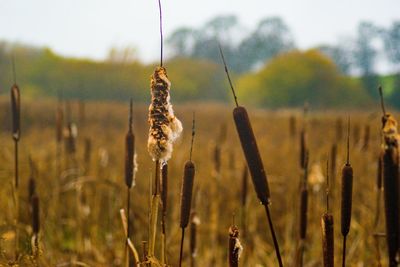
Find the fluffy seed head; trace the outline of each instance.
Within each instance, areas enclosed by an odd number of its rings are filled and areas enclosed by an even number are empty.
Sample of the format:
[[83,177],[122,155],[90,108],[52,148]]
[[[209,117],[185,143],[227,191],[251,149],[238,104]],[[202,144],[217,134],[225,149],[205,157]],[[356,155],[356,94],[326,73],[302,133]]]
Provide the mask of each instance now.
[[172,146],[174,142],[180,135],[182,131],[182,124],[176,117],[170,103],[170,86],[171,84],[167,76],[166,69],[162,67],[157,67],[151,78],[151,90],[152,100],[149,109],[149,118],[148,120],[150,125],[148,143],[148,151],[153,160],[157,160],[166,161],[170,159],[173,148]]
[[240,242],[239,237],[239,229],[235,226],[231,226],[229,229],[229,249],[228,253],[229,257],[229,266],[232,267],[238,267],[239,265],[239,261],[240,255],[243,249]]

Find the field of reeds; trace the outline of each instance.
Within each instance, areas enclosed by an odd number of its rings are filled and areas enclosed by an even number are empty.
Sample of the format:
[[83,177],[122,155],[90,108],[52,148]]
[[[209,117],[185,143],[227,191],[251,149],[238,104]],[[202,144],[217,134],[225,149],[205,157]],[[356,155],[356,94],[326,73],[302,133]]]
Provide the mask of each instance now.
[[[15,186],[15,149],[13,137],[13,119],[9,97],[0,98],[0,179],[2,183],[0,190],[0,266],[179,266],[179,260],[183,219],[180,212],[188,212],[188,207],[181,207],[181,195],[187,188],[181,189],[185,163],[190,157],[196,168],[190,207],[190,213],[182,253],[182,266],[279,266],[265,210],[254,189],[232,115],[232,107],[216,104],[187,104],[175,107],[175,113],[183,125],[183,133],[174,145],[171,158],[168,162],[168,185],[164,180],[155,188],[155,165],[147,150],[147,142],[149,131],[148,106],[133,104],[132,123],[137,170],[131,189],[127,190],[126,165],[126,138],[129,127],[129,103],[62,101],[41,100],[25,102],[22,94],[18,148],[18,187]],[[312,106],[306,114],[301,110],[264,111],[249,108],[248,112],[268,180],[270,195],[268,204],[284,266],[334,266],[322,262],[329,251],[324,252],[323,237],[326,233],[326,213],[332,214],[334,223],[334,253],[328,256],[338,266],[342,264],[343,233],[349,228],[346,240],[346,266],[388,266],[384,198],[380,165],[382,114],[379,107],[369,112],[313,111]],[[351,194],[342,192],[342,179],[349,179],[342,176],[342,167],[349,162],[353,168],[351,208],[341,207],[342,199]],[[168,202],[165,208],[160,203],[155,217],[154,202]],[[195,137],[192,141],[192,119],[195,111]],[[153,198],[157,190],[168,193],[160,198]],[[351,225],[344,226],[350,219],[342,219],[351,212]],[[325,228],[321,230],[321,217],[324,213]],[[329,207],[327,212],[327,183],[329,186]],[[127,191],[131,196],[127,213]],[[347,155],[348,136],[349,140],[349,161]],[[127,246],[126,231],[131,242]],[[348,116],[351,122],[348,135]],[[124,221],[124,215],[129,214],[129,219]]]

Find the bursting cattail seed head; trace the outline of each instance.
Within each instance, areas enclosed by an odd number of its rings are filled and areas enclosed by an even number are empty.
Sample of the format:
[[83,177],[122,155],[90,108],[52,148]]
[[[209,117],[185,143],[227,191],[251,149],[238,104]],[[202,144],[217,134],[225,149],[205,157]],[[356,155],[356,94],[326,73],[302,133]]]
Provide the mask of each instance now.
[[151,78],[151,91],[152,99],[151,104],[149,107],[149,123],[150,125],[148,143],[148,151],[153,160],[157,160],[166,161],[170,159],[173,148],[172,146],[174,142],[180,135],[182,131],[182,124],[176,117],[170,103],[170,88],[171,84],[167,76],[166,69],[163,67],[157,67]]
[[233,114],[234,119],[236,127],[239,137],[245,156],[252,179],[254,186],[255,190],[260,201],[263,205],[267,205],[269,202],[270,194],[268,185],[267,178],[261,158],[256,141],[250,121],[246,109],[243,107],[239,106],[234,109]]
[[184,169],[184,173],[181,191],[181,198],[180,207],[181,211],[180,226],[182,229],[186,228],[189,222],[192,196],[194,179],[195,175],[195,166],[193,162],[189,160],[185,164]]
[[15,141],[19,141],[20,137],[20,91],[18,85],[14,84],[11,89],[11,100],[12,120],[12,136]]
[[229,267],[238,267],[239,265],[239,261],[240,255],[243,249],[241,244],[239,240],[239,229],[235,226],[231,226],[229,229],[229,249],[228,253],[229,257]]

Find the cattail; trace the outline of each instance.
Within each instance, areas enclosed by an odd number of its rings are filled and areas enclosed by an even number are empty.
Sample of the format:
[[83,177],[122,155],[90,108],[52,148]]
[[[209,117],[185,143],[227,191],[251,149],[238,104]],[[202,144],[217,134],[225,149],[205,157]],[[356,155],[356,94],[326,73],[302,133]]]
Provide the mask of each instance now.
[[184,238],[185,229],[188,225],[190,216],[193,188],[195,173],[195,166],[191,159],[192,159],[192,154],[194,141],[195,131],[195,118],[193,113],[192,136],[190,149],[189,160],[185,164],[184,169],[184,173],[182,181],[181,193],[180,208],[180,215],[181,213],[180,222],[180,227],[182,231],[181,240],[180,250],[179,267],[182,263],[183,250]]
[[327,173],[326,204],[326,212],[322,215],[321,220],[322,239],[323,251],[323,259],[324,267],[334,267],[334,220],[332,215],[329,210],[329,196],[330,192],[329,173],[329,162],[327,162],[326,175]]
[[197,237],[198,227],[200,224],[200,220],[196,212],[192,212],[191,216],[190,227],[190,247],[191,263],[191,267],[196,267],[195,260],[197,256]]
[[347,147],[347,160],[346,164],[342,167],[342,176],[341,199],[341,233],[343,237],[343,247],[342,266],[345,267],[346,243],[346,238],[349,232],[351,220],[352,202],[353,175],[353,169],[349,161],[350,131],[350,118],[348,124]]
[[40,225],[39,206],[39,199],[37,195],[35,195],[37,194],[33,195],[31,199],[32,207],[32,225],[33,233],[36,235],[38,235],[40,229]]
[[396,255],[399,250],[400,237],[399,228],[400,221],[399,216],[399,202],[400,198],[399,194],[400,154],[399,146],[400,140],[400,136],[398,132],[398,126],[397,122],[393,116],[385,111],[383,100],[382,89],[380,86],[379,89],[383,114],[382,119],[382,126],[383,142],[382,146],[383,154],[383,180],[385,205],[386,227],[386,232],[389,261],[389,266],[392,267],[398,266]]
[[172,147],[173,143],[180,135],[182,131],[182,124],[175,116],[171,105],[169,101],[170,98],[169,93],[171,84],[167,76],[166,69],[163,67],[157,67],[151,78],[151,86],[152,102],[149,108],[149,122],[150,126],[148,144],[148,150],[153,160],[157,160],[166,161],[170,159],[173,148]]
[[229,261],[229,266],[232,267],[238,267],[239,265],[239,260],[242,249],[243,249],[239,240],[239,230],[236,226],[232,225],[229,229],[229,249],[228,253]]
[[36,168],[34,163],[31,157],[29,157],[30,169],[30,176],[28,182],[28,200],[31,200],[34,195],[35,195],[36,191],[36,184],[35,180],[36,172]]
[[323,250],[323,266],[326,267],[333,267],[334,265],[334,222],[333,217],[332,215],[328,213],[324,213],[322,216],[321,221],[322,236]]
[[300,238],[301,240],[305,240],[306,238],[307,228],[307,224],[308,204],[308,192],[307,187],[308,186],[304,185],[301,191],[300,204]]
[[399,209],[398,205],[399,201],[399,169],[400,171],[399,162],[399,148],[392,144],[388,144],[387,139],[386,143],[387,147],[384,149],[383,162],[383,171],[384,193],[385,207],[387,236],[387,240],[389,256],[389,266],[397,266],[396,255],[398,249],[399,235]]
[[134,179],[136,170],[135,153],[135,137],[132,130],[132,100],[131,98],[130,105],[129,127],[125,140],[125,184],[126,184],[128,188],[130,188],[135,185],[135,183]]
[[18,142],[20,138],[20,92],[19,88],[17,84],[14,84],[11,89],[11,99],[12,119],[12,136],[15,142]]
[[67,154],[71,155],[75,153],[76,151],[76,144],[77,132],[77,128],[75,124],[70,122],[68,124],[67,130],[67,134],[65,142],[65,149],[67,153]]
[[186,228],[189,222],[190,213],[192,196],[194,178],[195,174],[195,166],[193,162],[188,160],[185,164],[184,169],[184,173],[182,186],[181,191],[181,197],[180,208],[181,212],[180,225],[181,228]]
[[256,140],[254,135],[246,109],[239,106],[234,109],[233,114],[236,126],[245,156],[252,178],[255,190],[260,201],[263,205],[267,205],[269,202],[270,194],[266,175],[259,151],[257,145]]
[[236,105],[233,111],[233,115],[236,127],[242,147],[252,179],[257,196],[262,204],[264,205],[271,233],[278,262],[280,267],[283,266],[278,243],[275,233],[269,209],[269,202],[270,194],[266,175],[253,131],[246,109],[238,104],[237,98],[229,74],[228,70],[222,50],[223,49],[219,46],[221,56],[225,70]]

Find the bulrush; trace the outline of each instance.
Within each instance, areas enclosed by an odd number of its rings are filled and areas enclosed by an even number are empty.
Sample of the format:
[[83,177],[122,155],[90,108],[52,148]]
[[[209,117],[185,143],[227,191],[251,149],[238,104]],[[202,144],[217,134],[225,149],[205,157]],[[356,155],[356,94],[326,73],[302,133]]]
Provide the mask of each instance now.
[[346,239],[350,229],[351,218],[352,206],[352,201],[353,179],[353,169],[350,163],[349,159],[350,141],[350,118],[348,121],[347,146],[347,160],[346,164],[342,167],[342,174],[341,197],[341,233],[343,237],[342,260],[342,266],[344,267],[346,264]]
[[137,169],[135,149],[135,138],[133,132],[133,109],[132,98],[130,101],[130,107],[128,127],[128,131],[125,138],[125,183],[127,187],[127,234],[126,247],[126,251],[128,258],[128,262],[129,266],[136,266],[136,262],[134,262],[134,257],[129,253],[128,244],[130,238],[132,237],[130,209],[130,195],[131,189],[135,184],[135,174]]
[[229,229],[229,236],[228,255],[229,267],[238,267],[239,265],[239,260],[242,249],[243,249],[240,242],[239,237],[239,229],[234,225],[232,225]]
[[234,88],[232,84],[221,46],[219,48],[224,67],[232,92],[236,105],[233,111],[233,115],[237,131],[246,160],[252,179],[255,191],[260,202],[265,208],[270,229],[279,266],[283,266],[278,243],[275,233],[269,209],[270,199],[270,193],[268,185],[267,178],[254,134],[247,111],[243,106],[239,106]]
[[329,210],[329,196],[330,192],[329,173],[329,163],[327,163],[327,172],[326,170],[327,177],[326,200],[326,212],[322,215],[321,220],[322,241],[323,253],[323,267],[334,267],[334,220],[332,215]]
[[195,166],[192,160],[192,154],[195,132],[195,119],[193,114],[192,138],[191,143],[189,159],[185,164],[184,169],[184,173],[182,181],[181,193],[180,204],[180,227],[182,232],[181,239],[180,251],[179,266],[182,266],[183,248],[184,242],[184,238],[185,230],[188,225],[190,216],[192,198],[193,188],[195,173]]
[[308,206],[308,187],[307,180],[308,182],[309,155],[307,151],[305,159],[304,173],[303,178],[301,184],[302,184],[300,194],[300,215],[299,228],[300,238],[298,256],[298,266],[303,266],[303,259],[305,243],[307,232],[307,228]]
[[398,126],[397,122],[393,116],[385,111],[381,86],[379,89],[383,114],[382,119],[382,130],[383,142],[382,146],[383,160],[383,182],[385,206],[386,228],[386,233],[388,249],[389,262],[389,266],[392,267],[398,266],[398,262],[396,258],[399,248],[399,223],[400,225],[399,216],[399,191],[400,155],[400,150],[399,146],[400,142],[400,136],[398,132]]

